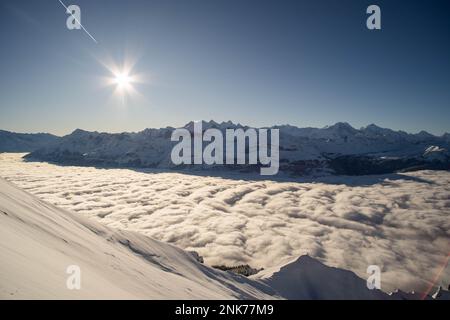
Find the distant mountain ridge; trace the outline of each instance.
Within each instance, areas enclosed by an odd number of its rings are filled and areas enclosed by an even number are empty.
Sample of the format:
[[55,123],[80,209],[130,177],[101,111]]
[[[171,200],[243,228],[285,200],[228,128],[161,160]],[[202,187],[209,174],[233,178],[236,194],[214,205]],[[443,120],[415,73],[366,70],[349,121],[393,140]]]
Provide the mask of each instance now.
[[[374,124],[358,129],[345,122],[340,122],[323,128],[301,128],[289,125],[278,125],[267,128],[280,130],[280,172],[299,175],[347,174],[351,175],[388,173],[405,170],[432,169],[450,170],[450,134],[436,136],[424,131],[414,134],[382,128]],[[118,133],[112,134],[86,131],[78,129],[70,134],[52,141],[36,149],[26,157],[30,160],[41,160],[67,164],[170,169],[187,167],[173,165],[170,158],[171,149],[176,143],[169,140],[175,127],[168,127],[157,129],[148,129],[135,133]],[[245,130],[250,127],[229,121],[220,123],[213,121],[202,121],[203,130],[214,128],[221,130],[241,128]],[[254,166],[241,165],[233,167],[238,170],[251,171],[257,170]],[[190,121],[183,127],[193,133],[194,122]],[[195,170],[205,168],[206,166],[188,167]],[[218,169],[208,165],[207,169]]]
[[16,133],[3,130],[0,130],[0,152],[30,152],[56,142],[60,138],[56,136],[51,134],[45,133],[29,134],[25,133]]

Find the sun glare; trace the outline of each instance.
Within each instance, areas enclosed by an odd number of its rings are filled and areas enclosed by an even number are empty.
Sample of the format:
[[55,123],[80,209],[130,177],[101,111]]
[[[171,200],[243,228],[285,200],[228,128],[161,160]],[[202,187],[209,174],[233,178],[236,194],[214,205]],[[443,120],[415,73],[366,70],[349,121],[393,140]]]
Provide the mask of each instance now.
[[110,73],[108,76],[102,77],[102,86],[111,87],[113,88],[113,97],[117,99],[125,105],[132,99],[135,100],[143,97],[138,91],[136,87],[143,84],[147,83],[146,76],[141,73],[136,73],[135,67],[136,63],[136,59],[127,58],[120,64],[116,63],[113,59],[108,56],[98,60]]
[[131,85],[133,81],[132,77],[130,76],[126,73],[118,73],[116,74],[115,75],[114,82],[117,86],[117,89],[121,90],[125,90],[130,89]]

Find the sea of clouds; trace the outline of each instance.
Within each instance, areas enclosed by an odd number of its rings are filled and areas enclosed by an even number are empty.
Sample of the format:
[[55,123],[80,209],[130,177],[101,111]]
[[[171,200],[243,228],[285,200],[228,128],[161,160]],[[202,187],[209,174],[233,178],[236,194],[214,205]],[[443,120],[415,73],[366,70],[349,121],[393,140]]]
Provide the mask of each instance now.
[[194,250],[204,257],[207,264],[248,264],[256,268],[277,266],[305,253],[329,265],[352,270],[365,279],[368,265],[380,265],[382,273],[382,289],[387,291],[399,288],[406,290],[423,290],[437,277],[446,287],[450,281],[450,268],[442,268],[450,249],[450,172],[438,171],[423,171],[405,174],[364,177],[329,177],[316,181],[285,181],[263,180],[243,175],[225,177],[154,171],[137,171],[125,169],[102,169],[90,167],[59,166],[47,163],[22,161],[20,154],[0,154],[0,176],[48,202],[92,218],[112,227],[135,231],[189,250]]

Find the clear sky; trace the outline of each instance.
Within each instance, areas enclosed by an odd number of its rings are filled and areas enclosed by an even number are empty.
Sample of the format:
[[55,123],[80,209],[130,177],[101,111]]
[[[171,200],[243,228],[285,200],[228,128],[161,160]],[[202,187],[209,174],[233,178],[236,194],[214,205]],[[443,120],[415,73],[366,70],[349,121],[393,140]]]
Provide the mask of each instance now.
[[[232,0],[62,0],[66,5],[75,4],[81,6],[81,22],[97,40],[98,45],[81,30],[68,30],[66,26],[67,15],[58,0],[0,0],[0,129],[22,132],[46,132],[65,134],[77,128],[110,132],[137,131],[150,127],[180,126],[191,120],[233,121],[255,126],[286,124],[320,127],[343,120],[358,128],[373,123],[386,127],[414,132],[425,130],[439,135],[450,129],[450,0],[421,1],[337,0],[292,1]],[[142,74],[147,81],[133,85],[141,96],[128,97],[125,103],[113,94],[114,86],[102,86],[103,78],[112,75],[103,64],[113,61],[119,65],[132,57],[135,63],[132,74]],[[366,28],[366,7],[371,4],[379,4],[382,12],[382,31],[371,31]]]

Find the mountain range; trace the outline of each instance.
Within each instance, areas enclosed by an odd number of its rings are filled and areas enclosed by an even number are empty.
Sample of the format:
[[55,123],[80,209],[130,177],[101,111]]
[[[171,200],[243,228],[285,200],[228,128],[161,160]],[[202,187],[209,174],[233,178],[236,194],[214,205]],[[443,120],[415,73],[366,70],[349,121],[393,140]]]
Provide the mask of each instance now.
[[[307,175],[322,175],[335,174],[354,175],[379,174],[422,169],[450,169],[450,134],[436,136],[424,131],[414,134],[379,127],[372,124],[357,130],[347,123],[340,122],[323,128],[301,128],[289,125],[281,125],[273,126],[267,129],[280,129],[280,170],[282,174]],[[187,166],[174,166],[170,158],[172,147],[176,144],[169,139],[175,127],[168,127],[157,129],[148,129],[135,133],[107,133],[91,132],[78,129],[63,137],[32,135],[28,137],[35,137],[36,143],[24,144],[21,134],[3,133],[0,137],[0,151],[17,152],[28,151],[27,159],[53,162],[64,164],[168,169],[181,169]],[[248,126],[229,122],[202,121],[203,130],[215,127],[223,132],[227,129],[248,129]],[[237,165],[233,169],[243,171],[256,171],[255,166]],[[201,169],[223,170],[223,167],[200,166]],[[189,122],[183,127],[193,133],[193,122]]]
[[0,131],[0,152],[30,152],[54,143],[58,141],[60,137],[46,133],[29,134],[23,133],[17,133],[1,130]]

